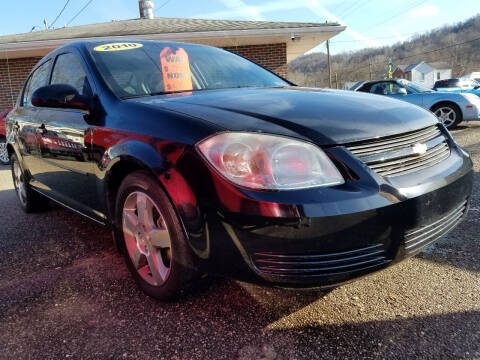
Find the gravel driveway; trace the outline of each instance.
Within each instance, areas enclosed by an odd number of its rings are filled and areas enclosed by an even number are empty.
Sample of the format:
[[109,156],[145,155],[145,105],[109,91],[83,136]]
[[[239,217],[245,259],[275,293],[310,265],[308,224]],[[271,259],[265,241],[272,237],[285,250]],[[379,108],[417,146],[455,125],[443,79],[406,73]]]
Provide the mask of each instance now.
[[26,216],[17,204],[8,167],[0,166],[0,359],[169,359],[322,359],[373,358],[404,359],[419,358],[442,359],[446,358],[469,359],[480,358],[480,124],[470,123],[453,132],[457,141],[471,152],[475,161],[476,181],[469,217],[446,238],[423,253],[398,265],[327,293],[306,293],[267,288],[229,280],[217,279],[207,288],[178,303],[160,303],[145,296],[137,289],[124,264],[122,257],[115,252],[107,230],[67,210],[54,206],[45,212]]

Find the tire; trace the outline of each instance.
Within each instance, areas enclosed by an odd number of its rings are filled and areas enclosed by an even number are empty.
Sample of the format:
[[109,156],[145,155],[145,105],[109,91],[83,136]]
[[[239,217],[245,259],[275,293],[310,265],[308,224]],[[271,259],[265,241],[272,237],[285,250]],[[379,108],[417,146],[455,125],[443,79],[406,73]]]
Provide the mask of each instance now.
[[23,211],[26,213],[36,212],[36,211],[44,209],[47,205],[49,201],[44,197],[40,194],[34,191],[26,180],[26,178],[18,160],[15,154],[13,154],[10,159],[12,173],[12,177],[16,194],[18,198]]
[[431,110],[437,117],[442,124],[448,129],[452,129],[456,127],[462,120],[462,114],[460,110],[456,105],[447,103],[441,103],[434,106]]
[[7,146],[6,144],[6,140],[4,137],[0,137],[0,164],[7,165],[10,163]]
[[115,224],[117,236],[124,254],[127,266],[132,274],[138,286],[149,296],[164,301],[175,300],[186,294],[189,287],[200,275],[194,263],[194,255],[187,242],[179,220],[169,199],[157,181],[146,171],[136,171],[125,178],[121,184],[117,194],[115,212]]

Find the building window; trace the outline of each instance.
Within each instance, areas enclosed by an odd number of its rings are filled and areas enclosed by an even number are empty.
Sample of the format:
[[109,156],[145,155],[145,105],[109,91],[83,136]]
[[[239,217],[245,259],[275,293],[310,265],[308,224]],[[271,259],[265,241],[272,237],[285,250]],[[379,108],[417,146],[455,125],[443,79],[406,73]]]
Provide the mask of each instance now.
[[437,80],[440,80],[440,72],[437,72]]
[[425,74],[423,73],[421,73],[421,81],[425,81]]

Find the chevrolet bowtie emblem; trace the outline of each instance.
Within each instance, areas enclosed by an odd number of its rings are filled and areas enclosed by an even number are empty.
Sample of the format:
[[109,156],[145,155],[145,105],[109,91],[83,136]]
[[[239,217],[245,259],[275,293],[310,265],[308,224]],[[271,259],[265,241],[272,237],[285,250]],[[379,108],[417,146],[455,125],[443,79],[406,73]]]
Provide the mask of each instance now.
[[427,149],[428,149],[426,144],[416,144],[412,146],[412,150],[414,154],[418,155],[422,155],[426,153]]

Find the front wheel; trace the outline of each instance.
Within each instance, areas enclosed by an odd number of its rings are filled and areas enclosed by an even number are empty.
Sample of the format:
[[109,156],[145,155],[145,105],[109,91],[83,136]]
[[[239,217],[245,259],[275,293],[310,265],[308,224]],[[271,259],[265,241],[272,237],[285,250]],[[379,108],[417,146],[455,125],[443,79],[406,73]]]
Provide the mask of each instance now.
[[8,165],[10,162],[9,156],[6,143],[6,139],[2,137],[0,137],[0,163],[4,165]]
[[455,128],[462,120],[462,115],[459,109],[455,105],[449,104],[440,104],[433,107],[431,111],[435,114],[440,121],[446,128],[451,129]]
[[195,280],[199,275],[194,264],[194,256],[187,242],[178,218],[168,198],[156,180],[151,177],[147,172],[138,171],[126,177],[119,189],[116,202],[116,226],[128,267],[138,285],[147,295],[162,300],[172,300],[178,298],[185,293],[187,286]]

